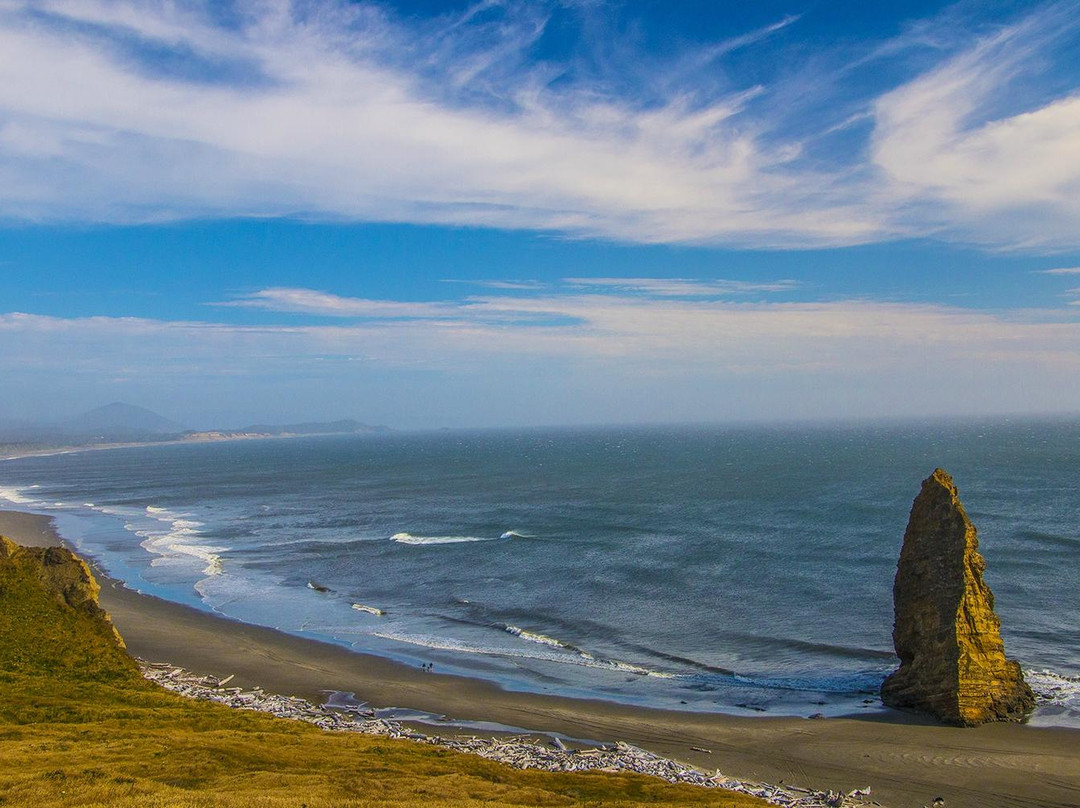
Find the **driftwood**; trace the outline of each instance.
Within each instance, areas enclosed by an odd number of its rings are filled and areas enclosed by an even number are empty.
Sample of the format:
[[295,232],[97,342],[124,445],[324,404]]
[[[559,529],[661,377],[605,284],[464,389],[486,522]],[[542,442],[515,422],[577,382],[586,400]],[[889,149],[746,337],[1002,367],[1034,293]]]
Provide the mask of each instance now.
[[[777,786],[725,776],[718,769],[711,773],[665,758],[623,742],[594,748],[575,749],[567,746],[560,737],[553,736],[549,747],[524,736],[450,738],[422,733],[397,721],[380,718],[367,705],[351,705],[346,708],[317,705],[299,698],[266,693],[257,687],[250,690],[225,686],[234,676],[221,679],[191,673],[167,663],[152,663],[139,660],[144,677],[169,690],[190,698],[211,701],[231,707],[268,713],[279,717],[308,722],[328,731],[356,732],[421,742],[473,754],[518,768],[562,772],[598,771],[631,772],[658,777],[668,782],[724,789],[755,796],[784,808],[861,808],[880,805],[870,800],[870,787],[846,793],[829,791],[821,792],[790,786]],[[707,750],[691,747],[695,752]]]

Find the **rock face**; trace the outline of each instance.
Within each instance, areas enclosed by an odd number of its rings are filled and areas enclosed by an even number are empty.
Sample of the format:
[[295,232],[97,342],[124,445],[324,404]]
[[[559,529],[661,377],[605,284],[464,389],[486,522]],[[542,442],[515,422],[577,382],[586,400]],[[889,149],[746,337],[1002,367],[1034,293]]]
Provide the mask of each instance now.
[[[9,566],[17,567],[37,579],[42,587],[53,595],[58,602],[108,625],[120,647],[124,647],[123,640],[112,626],[108,614],[100,607],[98,599],[100,588],[86,563],[69,550],[59,547],[38,548],[20,546],[4,536],[0,536],[0,569],[5,570]],[[0,586],[5,582],[0,577]]]
[[1034,697],[1017,663],[1006,658],[992,593],[982,578],[986,563],[979,553],[976,531],[959,500],[954,482],[946,472],[938,468],[923,484],[910,513],[894,585],[894,645],[901,662],[899,669],[886,679],[881,690],[885,705],[928,713],[949,724],[969,727],[992,721],[1021,720],[1034,706]]

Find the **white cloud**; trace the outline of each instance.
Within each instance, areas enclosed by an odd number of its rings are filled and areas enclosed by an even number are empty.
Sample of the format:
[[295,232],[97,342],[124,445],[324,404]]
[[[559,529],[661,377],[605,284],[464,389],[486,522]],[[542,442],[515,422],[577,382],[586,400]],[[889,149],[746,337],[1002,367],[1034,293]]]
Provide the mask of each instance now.
[[586,289],[593,288],[666,297],[716,297],[738,295],[785,292],[794,290],[799,286],[798,282],[791,280],[780,280],[768,282],[753,282],[727,279],[711,280],[699,280],[675,278],[566,278],[565,283]]
[[1059,276],[1064,276],[1080,274],[1080,267],[1069,267],[1067,268],[1057,268],[1039,271],[1039,274],[1043,274]]
[[[639,109],[626,99],[597,97],[594,91],[536,90],[532,73],[514,76],[502,108],[455,100],[452,86],[439,86],[427,73],[475,77],[486,54],[445,46],[450,34],[443,30],[429,42],[453,64],[408,65],[390,55],[399,44],[413,56],[424,47],[374,13],[327,2],[305,19],[286,3],[254,8],[240,30],[217,29],[181,5],[136,2],[49,4],[55,25],[31,13],[37,5],[8,1],[0,11],[0,145],[0,213],[17,217],[125,221],[189,216],[306,214],[318,217],[489,225],[559,230],[639,241],[749,240],[758,243],[843,243],[862,240],[881,227],[826,177],[788,167],[786,153],[763,143],[742,111],[754,88],[702,105],[678,96],[661,108]],[[162,74],[126,55],[114,41],[134,33],[164,47],[183,48],[212,75],[224,63],[245,65],[250,81],[193,80]],[[541,23],[504,36],[497,48],[524,48]],[[74,19],[108,34],[71,33]]]
[[340,296],[315,290],[299,288],[276,287],[259,290],[228,301],[213,303],[209,305],[224,307],[251,308],[273,311],[336,317],[365,318],[446,318],[455,316],[457,307],[451,304],[420,302],[414,303],[364,299]]
[[[413,302],[378,300],[341,296],[322,291],[290,287],[274,287],[239,296],[232,300],[208,304],[219,307],[250,308],[269,311],[339,318],[362,319],[437,320],[443,321],[499,323],[520,321],[546,316],[544,311],[523,310],[512,297],[468,298],[462,301],[432,302],[421,301]],[[491,282],[485,286],[507,290],[526,290],[539,287],[518,284]]]
[[[460,301],[426,302],[403,302],[340,296],[323,291],[291,287],[266,288],[238,296],[232,300],[210,303],[211,306],[253,309],[328,317],[363,319],[459,320],[491,322],[518,321],[524,317],[565,316],[560,300],[569,300],[566,291],[643,296],[657,298],[675,297],[696,298],[713,298],[792,291],[799,285],[794,281],[753,282],[736,280],[704,280],[649,278],[566,278],[561,287],[535,282],[490,281],[447,281],[507,292],[547,291],[547,296],[530,300],[510,296],[470,297]],[[539,310],[535,305],[535,299],[547,301]]]
[[[989,35],[862,109],[830,82],[799,77],[768,86],[735,82],[696,91],[679,84],[687,75],[716,75],[716,59],[800,23],[793,16],[656,67],[671,70],[665,104],[645,103],[634,90],[565,79],[563,65],[530,63],[529,50],[548,24],[542,4],[487,4],[428,23],[396,21],[375,6],[332,0],[241,4],[235,26],[216,26],[201,3],[148,0],[3,0],[0,4],[0,218],[132,222],[227,216],[296,216],[335,221],[395,221],[537,229],[639,242],[695,242],[764,247],[855,244],[904,236],[932,235],[1015,248],[1052,249],[1080,246],[1080,97],[1074,91],[1010,96],[1018,78],[1053,63],[1060,40],[1077,25],[1056,5]],[[869,115],[875,126],[868,154],[849,146],[823,160],[815,145]],[[877,50],[875,58],[899,58],[908,48],[934,41],[933,20]],[[821,123],[791,119],[790,109],[816,109]],[[168,59],[147,57],[146,50],[174,54]],[[956,28],[955,14],[937,24]],[[819,112],[837,108],[836,120]]]
[[883,171],[889,183],[887,192],[908,208],[909,220],[916,231],[936,228],[992,245],[1048,249],[1077,247],[1080,237],[1080,95],[1070,93],[1036,105],[1011,92],[1052,54],[1062,38],[1076,31],[1075,10],[1053,5],[1008,28],[992,33],[940,66],[878,99],[874,108],[873,163]]
[[[0,315],[0,372],[21,398],[36,395],[47,401],[68,385],[85,401],[93,389],[114,399],[137,387],[146,402],[165,397],[177,407],[186,395],[231,403],[237,419],[260,417],[269,399],[299,400],[295,414],[355,411],[356,401],[373,401],[391,422],[476,424],[868,415],[928,414],[1080,409],[1080,321],[1064,312],[1034,311],[1006,315],[936,306],[841,300],[815,303],[752,303],[567,290],[563,293],[473,298],[449,319],[420,310],[404,317],[368,317],[369,303],[411,307],[406,301],[359,301],[353,321],[328,325],[244,326],[211,322],[167,322],[136,318],[65,319],[25,314]],[[343,311],[354,305],[349,299],[314,292],[305,311]],[[275,299],[302,301],[301,289]],[[108,386],[121,377],[129,387]]]
[[539,290],[547,287],[547,285],[541,282],[533,280],[476,280],[454,279],[444,279],[443,282],[448,283],[463,284],[485,288],[501,290],[516,290],[520,291],[531,290]]

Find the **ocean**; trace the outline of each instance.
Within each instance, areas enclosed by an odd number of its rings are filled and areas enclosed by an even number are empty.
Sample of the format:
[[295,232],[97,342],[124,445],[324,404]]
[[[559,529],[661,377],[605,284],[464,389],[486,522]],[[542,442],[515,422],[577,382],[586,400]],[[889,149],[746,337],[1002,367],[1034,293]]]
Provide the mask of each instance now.
[[628,427],[426,432],[162,445],[18,458],[0,463],[0,504],[55,517],[62,534],[131,588],[236,618],[433,669],[492,680],[508,688],[695,711],[759,715],[880,713],[879,683],[897,665],[892,649],[892,582],[909,509],[922,481],[939,465],[951,473],[978,532],[1009,655],[1019,659],[1041,700],[1032,723],[1080,726],[1080,420],[998,420],[837,425]]

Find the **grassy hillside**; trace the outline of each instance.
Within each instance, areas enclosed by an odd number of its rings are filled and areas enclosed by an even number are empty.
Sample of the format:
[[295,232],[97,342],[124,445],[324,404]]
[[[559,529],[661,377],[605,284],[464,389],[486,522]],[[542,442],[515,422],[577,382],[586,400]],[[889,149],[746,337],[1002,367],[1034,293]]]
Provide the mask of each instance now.
[[325,732],[305,724],[183,699],[144,681],[96,603],[97,588],[84,564],[65,550],[23,549],[0,537],[0,806],[236,806],[305,806],[312,808],[375,805],[469,806],[499,804],[535,806],[592,805],[707,805],[740,808],[765,805],[755,798],[663,783],[643,776],[595,773],[567,775],[519,771],[472,756],[403,741]]

